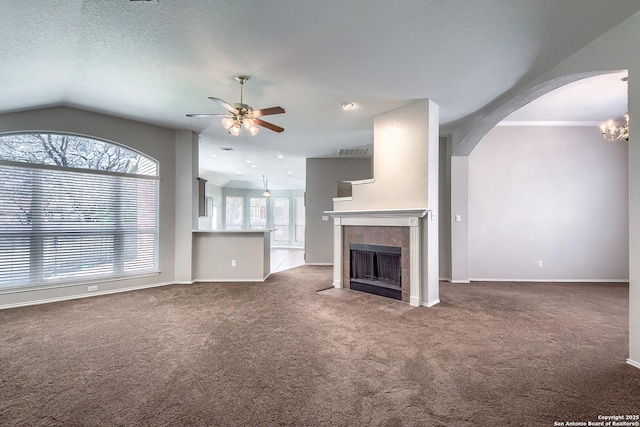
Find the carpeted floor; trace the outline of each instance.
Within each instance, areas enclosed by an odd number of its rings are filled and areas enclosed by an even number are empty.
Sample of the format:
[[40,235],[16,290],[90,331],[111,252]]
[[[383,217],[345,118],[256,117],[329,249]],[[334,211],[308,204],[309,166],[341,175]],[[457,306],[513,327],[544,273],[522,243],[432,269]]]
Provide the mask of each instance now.
[[330,289],[331,267],[304,267],[273,274],[266,283],[178,285],[45,305],[0,311],[0,424],[15,426],[179,426],[183,425],[226,426],[296,425],[306,426],[553,426],[555,421],[597,421],[599,415],[640,414],[640,371],[624,363],[628,354],[628,288],[626,284],[511,283],[441,284],[441,304],[433,308],[414,308],[398,302],[353,291]]

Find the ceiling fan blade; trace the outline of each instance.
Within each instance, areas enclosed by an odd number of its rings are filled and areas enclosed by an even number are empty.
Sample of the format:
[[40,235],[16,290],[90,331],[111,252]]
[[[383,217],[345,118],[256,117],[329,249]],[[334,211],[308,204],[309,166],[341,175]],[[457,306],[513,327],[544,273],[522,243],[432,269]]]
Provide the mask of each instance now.
[[275,107],[267,108],[266,109],[254,110],[250,113],[255,117],[257,117],[269,115],[280,114],[285,113],[285,111],[282,107],[278,106]]
[[254,118],[254,123],[258,125],[266,128],[276,132],[280,133],[284,131],[284,128],[278,126],[273,124],[256,118],[255,120]]
[[228,114],[188,114],[185,116],[190,117],[223,117],[227,115]]
[[211,100],[217,103],[229,111],[234,114],[238,114],[239,113],[237,109],[231,105],[224,101],[218,98],[212,97],[207,97]]

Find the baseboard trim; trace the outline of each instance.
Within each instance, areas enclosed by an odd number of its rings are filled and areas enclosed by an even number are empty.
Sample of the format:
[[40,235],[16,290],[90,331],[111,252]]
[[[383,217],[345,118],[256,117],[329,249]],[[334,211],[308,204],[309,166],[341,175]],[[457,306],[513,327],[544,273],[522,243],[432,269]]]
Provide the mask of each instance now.
[[640,363],[637,362],[627,358],[626,363],[636,368],[640,369]]
[[488,278],[471,278],[470,281],[477,282],[534,282],[547,283],[551,282],[574,283],[627,283],[630,281],[627,279],[560,279],[508,279],[500,278],[502,279]]
[[305,265],[310,266],[333,266],[333,263],[311,263],[305,262],[304,266]]
[[472,283],[468,280],[466,281],[460,280],[452,280],[449,282],[456,284],[467,284]]
[[194,280],[194,283],[262,283],[265,279],[248,278],[244,279],[240,278],[235,278],[223,279],[217,278],[215,279],[198,279]]
[[440,299],[437,299],[429,303],[423,302],[421,305],[425,307],[432,307],[440,303]]
[[452,282],[452,279],[448,277],[440,277],[439,280],[440,281]]
[[[0,305],[0,310],[38,305],[65,301],[92,297],[97,296],[114,294],[118,293],[134,291],[158,287],[180,284],[176,282],[165,282],[163,283],[149,284],[117,289],[100,291],[66,296],[29,301],[17,303]],[[184,284],[191,284],[190,282]]]

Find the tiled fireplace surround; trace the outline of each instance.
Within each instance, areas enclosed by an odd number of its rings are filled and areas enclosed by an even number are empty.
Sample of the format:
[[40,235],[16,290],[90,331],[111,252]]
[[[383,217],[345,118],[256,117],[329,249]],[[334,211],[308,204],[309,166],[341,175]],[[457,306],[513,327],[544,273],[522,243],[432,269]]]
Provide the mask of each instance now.
[[[396,210],[364,211],[334,211],[326,212],[334,218],[334,264],[333,285],[337,288],[349,288],[350,276],[349,247],[350,243],[401,247],[402,282],[402,300],[413,306],[433,306],[439,302],[437,286],[437,269],[430,268],[426,260],[429,249],[427,235],[431,224],[436,225],[431,220],[431,211],[424,209],[400,209]],[[436,286],[429,286],[429,282],[434,282]]]
[[342,231],[343,235],[343,269],[342,282],[345,288],[350,288],[350,244],[355,243],[384,246],[401,247],[401,262],[402,274],[401,278],[402,296],[402,301],[410,303],[410,259],[409,255],[410,247],[410,239],[408,227],[389,226],[390,227],[376,226],[345,226]]

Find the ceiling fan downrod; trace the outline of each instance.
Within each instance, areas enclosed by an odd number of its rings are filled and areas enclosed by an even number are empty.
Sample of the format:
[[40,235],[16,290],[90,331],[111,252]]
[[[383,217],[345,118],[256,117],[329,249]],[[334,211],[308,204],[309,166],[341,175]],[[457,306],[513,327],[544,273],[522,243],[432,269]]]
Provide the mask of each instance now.
[[249,79],[249,77],[244,75],[238,75],[240,76],[236,76],[235,78],[238,82],[240,86],[240,104],[243,105],[244,105],[243,100],[243,86],[245,82]]

